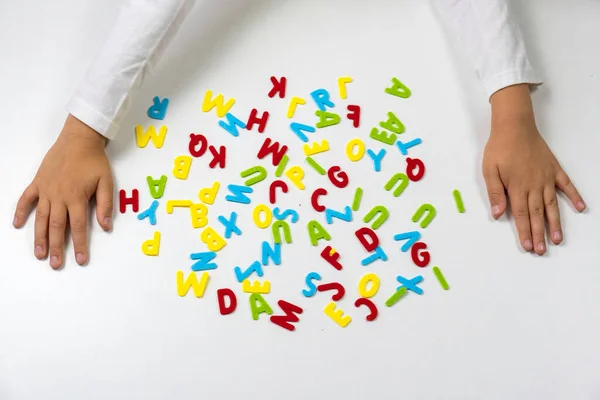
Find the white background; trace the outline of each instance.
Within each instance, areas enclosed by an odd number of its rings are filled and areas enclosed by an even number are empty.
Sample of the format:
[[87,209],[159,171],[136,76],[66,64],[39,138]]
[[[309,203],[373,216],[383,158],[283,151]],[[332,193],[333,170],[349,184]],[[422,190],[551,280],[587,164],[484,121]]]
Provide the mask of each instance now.
[[[142,211],[151,203],[144,177],[170,175],[156,225],[163,237],[158,258],[143,256],[140,245],[155,229],[132,213],[116,214],[114,232],[106,234],[92,221],[90,265],[77,267],[70,247],[65,268],[57,273],[33,257],[33,217],[21,232],[11,228],[14,205],[63,125],[64,108],[109,31],[120,1],[0,1],[0,77],[2,192],[0,199],[0,399],[259,399],[600,399],[600,319],[598,245],[600,96],[599,5],[598,1],[520,1],[515,7],[535,63],[543,72],[547,82],[534,96],[539,128],[588,203],[588,211],[580,216],[561,198],[565,242],[541,257],[520,252],[511,220],[491,221],[480,171],[481,154],[489,129],[489,106],[478,82],[455,41],[445,33],[427,1],[220,1],[218,16],[198,4],[135,103],[118,139],[108,146],[117,189],[140,189]],[[305,97],[310,105],[298,109],[296,121],[314,123],[310,91],[323,87],[331,92],[339,114],[351,103],[363,106],[361,128],[353,129],[349,120],[313,134],[314,139],[328,139],[332,150],[316,157],[324,165],[340,164],[351,176],[350,187],[341,191],[306,166],[305,192],[292,187],[277,205],[298,209],[301,221],[292,226],[293,245],[283,245],[281,266],[264,268],[273,290],[265,298],[278,314],[277,300],[288,300],[305,308],[293,334],[269,322],[265,314],[256,322],[232,270],[237,264],[243,268],[260,257],[260,243],[271,238],[270,230],[259,231],[250,220],[253,206],[268,202],[268,180],[255,186],[251,206],[224,202],[226,183],[242,183],[238,172],[259,163],[255,156],[264,136],[250,131],[235,139],[218,127],[216,114],[200,111],[206,89],[237,99],[232,112],[244,120],[253,107],[272,112],[266,134],[290,146],[291,165],[304,165],[301,142],[290,132],[285,114],[290,96]],[[175,271],[190,269],[189,253],[205,250],[184,209],[166,216],[164,199],[196,198],[197,192],[217,178],[222,186],[218,201],[210,209],[210,226],[224,232],[216,217],[236,210],[243,236],[231,238],[220,253],[204,298],[176,296]],[[353,164],[343,155],[346,142],[358,136],[376,151],[385,146],[368,138],[369,130],[393,110],[408,127],[402,139],[423,138],[423,144],[409,151],[427,164],[426,178],[397,198],[382,189],[387,179],[404,168],[403,156],[390,146],[379,174],[367,156]],[[333,246],[342,254],[343,272],[335,271],[318,256],[322,246],[311,247],[305,227],[309,219],[325,220],[310,208],[310,192],[324,186],[331,193],[321,201],[338,210],[350,204],[357,185],[365,189],[363,203],[352,224],[336,221],[329,227]],[[410,219],[417,207],[426,201],[435,204],[439,214],[423,234],[433,256],[426,270],[415,267],[392,235],[417,228]],[[186,154],[189,132],[204,133],[212,144],[228,146],[227,169],[209,170],[209,156],[194,160],[188,181],[177,181],[170,173],[175,155]],[[386,204],[392,215],[378,232],[390,261],[359,266],[366,254],[353,236],[365,213],[375,204]],[[322,312],[330,296],[303,297],[304,277],[310,271],[320,272],[324,282],[339,281],[347,288],[340,305],[354,320],[342,330]],[[170,97],[171,103],[165,122],[169,130],[163,149],[135,147],[133,126],[151,123],[144,114],[154,95]],[[383,283],[374,300],[381,310],[378,321],[366,323],[364,309],[353,308],[358,280],[366,272],[377,272]],[[391,309],[383,304],[396,287],[397,274],[409,277],[423,274],[425,295],[409,294]],[[219,315],[215,290],[231,287],[238,295],[238,309],[232,316]],[[411,87],[413,96],[404,100],[383,93],[394,75]],[[288,77],[286,100],[267,98],[271,75]],[[336,79],[347,74],[354,78],[345,101],[339,100]],[[443,292],[432,273],[431,266],[440,265],[452,288]],[[458,214],[450,192],[459,188],[468,212]]]

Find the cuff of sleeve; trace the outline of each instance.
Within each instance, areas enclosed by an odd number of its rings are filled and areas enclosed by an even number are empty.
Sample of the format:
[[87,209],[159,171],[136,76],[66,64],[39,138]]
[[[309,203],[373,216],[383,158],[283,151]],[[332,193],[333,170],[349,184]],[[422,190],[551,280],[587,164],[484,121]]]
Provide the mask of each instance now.
[[74,95],[67,105],[66,110],[72,115],[106,138],[110,140],[115,138],[119,130],[119,125],[115,123],[112,119],[108,118],[89,104],[79,95]]
[[526,83],[529,84],[531,89],[533,90],[543,83],[540,75],[535,69],[519,69],[498,74],[487,79],[484,83],[484,87],[489,99],[493,94],[502,89],[509,86]]

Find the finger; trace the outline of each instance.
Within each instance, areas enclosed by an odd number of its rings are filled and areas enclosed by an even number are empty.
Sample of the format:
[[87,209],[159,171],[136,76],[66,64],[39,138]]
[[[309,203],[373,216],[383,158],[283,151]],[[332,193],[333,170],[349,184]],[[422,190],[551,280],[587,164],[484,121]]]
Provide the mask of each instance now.
[[515,220],[515,224],[518,232],[520,242],[524,250],[531,251],[533,247],[530,226],[529,209],[527,199],[527,193],[514,191],[515,192],[509,193],[509,198],[513,215]]
[[500,177],[499,173],[496,167],[493,167],[484,172],[484,177],[486,184],[491,210],[492,216],[496,219],[502,216],[506,208],[506,200],[505,189]]
[[98,184],[96,194],[97,209],[96,211],[98,224],[106,231],[109,231],[112,227],[113,199],[113,181],[110,173],[100,178]]
[[61,203],[52,203],[50,208],[49,229],[49,242],[50,266],[54,269],[58,269],[63,265],[64,257],[64,250],[65,232],[67,220],[67,209],[65,205]]
[[32,184],[27,187],[21,196],[18,202],[16,207],[14,216],[13,225],[16,228],[21,228],[25,223],[33,207],[38,199],[39,194],[38,193],[37,187]]
[[44,198],[39,198],[37,206],[35,216],[34,239],[34,255],[39,259],[43,259],[47,256],[48,250],[48,223],[50,211],[50,204],[48,200]]
[[529,210],[530,218],[531,232],[533,240],[535,254],[542,255],[546,252],[545,235],[545,216],[543,196],[542,189],[529,192],[528,199]]
[[543,195],[546,217],[548,221],[548,226],[549,236],[554,244],[560,244],[563,238],[562,229],[560,220],[560,216],[556,192],[554,187],[549,186],[544,189]]
[[580,212],[584,211],[586,207],[585,203],[570,179],[566,173],[561,169],[557,172],[556,179],[556,185],[569,199],[575,208]]
[[78,264],[82,265],[86,263],[88,259],[87,236],[87,209],[88,203],[84,200],[68,207],[69,222],[74,249],[75,257]]

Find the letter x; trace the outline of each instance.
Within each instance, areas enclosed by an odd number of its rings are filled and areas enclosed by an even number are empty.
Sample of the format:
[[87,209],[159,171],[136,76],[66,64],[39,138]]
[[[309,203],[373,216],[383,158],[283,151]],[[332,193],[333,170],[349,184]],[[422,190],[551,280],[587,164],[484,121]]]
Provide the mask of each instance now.
[[397,290],[403,287],[419,295],[423,295],[423,290],[417,286],[417,285],[423,281],[423,277],[420,275],[411,279],[407,279],[402,276],[397,276],[397,281],[402,285],[397,288]]

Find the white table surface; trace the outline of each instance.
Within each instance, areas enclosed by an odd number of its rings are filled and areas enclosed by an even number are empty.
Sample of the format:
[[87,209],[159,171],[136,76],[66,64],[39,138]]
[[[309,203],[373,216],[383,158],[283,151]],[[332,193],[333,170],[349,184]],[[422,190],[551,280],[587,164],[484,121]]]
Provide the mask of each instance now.
[[[2,192],[0,199],[0,399],[411,399],[600,399],[600,303],[597,290],[600,274],[598,237],[600,116],[600,3],[589,0],[518,1],[515,7],[534,60],[547,79],[534,96],[539,128],[588,203],[588,211],[581,216],[561,197],[565,242],[541,257],[520,252],[511,220],[491,221],[479,166],[489,126],[489,107],[478,81],[453,38],[447,37],[427,1],[221,1],[218,18],[204,16],[204,4],[196,7],[133,107],[120,135],[108,148],[117,189],[140,189],[142,211],[151,201],[144,178],[148,175],[170,175],[164,199],[194,198],[199,189],[219,179],[222,189],[210,211],[210,226],[224,232],[216,217],[236,210],[243,235],[229,239],[202,299],[176,296],[175,271],[190,271],[189,253],[205,250],[185,211],[166,216],[162,201],[157,228],[163,235],[159,257],[144,257],[139,246],[156,230],[131,212],[115,214],[115,230],[108,235],[92,222],[90,264],[78,267],[69,245],[66,267],[57,272],[33,257],[33,219],[19,232],[11,227],[14,205],[63,125],[66,104],[108,33],[121,2],[2,0],[0,4],[0,77]],[[260,243],[271,238],[270,230],[258,230],[250,220],[254,205],[268,202],[268,181],[256,185],[251,206],[224,202],[226,184],[242,182],[238,172],[259,163],[255,156],[264,136],[250,131],[235,139],[218,127],[216,114],[200,111],[206,89],[237,99],[233,111],[244,119],[252,108],[272,112],[265,134],[290,146],[291,163],[305,166],[307,190],[292,188],[277,204],[300,211],[300,221],[292,226],[293,244],[283,246],[281,267],[265,266],[265,276],[273,285],[266,299],[278,314],[277,300],[285,299],[305,308],[295,332],[284,331],[264,316],[253,322],[247,300],[233,274],[235,265],[244,267],[260,257]],[[324,165],[340,164],[350,175],[350,187],[338,191],[303,162],[301,142],[290,132],[285,114],[291,95],[308,98],[310,91],[323,87],[330,91],[340,114],[348,103],[363,106],[361,127],[354,130],[348,120],[313,135],[330,143],[332,151],[315,156]],[[424,143],[410,152],[427,163],[426,178],[396,199],[382,189],[389,177],[403,169],[403,156],[391,146],[378,174],[367,156],[353,164],[344,156],[345,143],[359,136],[375,151],[386,146],[367,138],[370,131],[390,110],[398,114],[408,128],[403,138],[421,137]],[[393,239],[394,234],[416,228],[410,219],[417,207],[427,201],[437,206],[438,215],[423,234],[433,256],[429,267],[419,270]],[[186,153],[189,132],[204,133],[210,142],[228,146],[227,169],[210,170],[208,156],[194,160],[188,181],[177,181],[170,174],[174,157]],[[365,213],[375,204],[387,205],[392,217],[377,231],[390,260],[362,267],[359,261],[367,255],[353,236]],[[134,125],[150,123],[144,112],[155,95],[170,97],[171,104],[164,122],[170,129],[163,149],[135,147]],[[324,282],[340,281],[348,292],[339,305],[354,321],[341,329],[322,312],[330,296],[303,297],[304,277],[310,271],[320,272]],[[336,221],[329,227],[310,207],[310,195],[316,187],[328,188],[327,205],[338,210],[351,203],[355,186],[365,188],[364,202],[351,223]],[[323,222],[332,236],[331,244],[341,252],[344,268],[340,273],[325,263],[309,242],[305,224],[312,218]],[[381,277],[381,290],[373,299],[381,312],[376,322],[365,322],[365,309],[355,309],[357,281],[368,271]],[[422,297],[411,293],[390,309],[383,304],[396,287],[396,275],[424,276]],[[227,317],[218,313],[216,289],[230,287],[238,294],[238,310]],[[288,77],[286,100],[267,98],[271,75]],[[414,91],[408,100],[383,93],[394,75]],[[351,75],[347,101],[339,100],[336,78]],[[438,264],[452,287],[443,292],[430,269]],[[468,212],[458,214],[450,192],[459,187]],[[314,105],[298,109],[296,120],[314,122]]]

